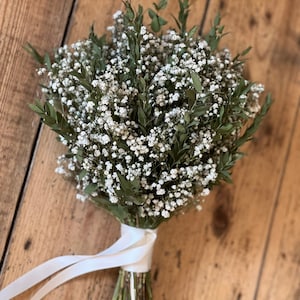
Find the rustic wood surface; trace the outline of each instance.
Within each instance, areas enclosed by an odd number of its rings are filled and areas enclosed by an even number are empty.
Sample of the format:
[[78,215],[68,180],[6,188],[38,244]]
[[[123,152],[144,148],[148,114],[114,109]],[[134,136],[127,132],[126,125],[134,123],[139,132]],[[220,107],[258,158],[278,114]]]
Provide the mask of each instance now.
[[22,191],[25,183],[27,170],[30,165],[33,145],[39,122],[38,118],[28,110],[28,104],[36,97],[37,81],[32,60],[22,47],[29,41],[43,52],[50,47],[55,47],[61,43],[68,17],[72,4],[72,0],[54,0],[50,6],[46,1],[15,1],[0,1],[0,118],[0,189],[1,193],[0,200],[0,255],[2,256],[14,217],[18,208],[18,201],[22,196]]
[[[279,300],[300,300],[300,190],[298,170],[300,163],[300,8],[297,0],[279,1],[193,0],[190,24],[204,24],[203,31],[207,31],[217,11],[221,12],[226,29],[230,34],[225,37],[222,45],[230,48],[234,53],[245,48],[249,45],[253,46],[247,65],[247,74],[251,79],[264,83],[267,90],[272,92],[275,102],[253,142],[248,144],[244,149],[248,154],[234,169],[234,185],[222,185],[214,191],[205,204],[202,212],[190,212],[161,225],[154,253],[152,270],[154,299],[219,300],[244,299]],[[47,1],[17,1],[1,0],[0,5],[0,129],[2,135],[0,141],[0,239],[1,267],[0,288],[4,286],[35,266],[52,257],[67,254],[93,254],[113,243],[119,236],[119,224],[103,210],[96,210],[92,204],[76,201],[73,185],[54,173],[57,155],[63,152],[63,148],[55,140],[55,135],[43,126],[36,144],[35,135],[38,129],[38,119],[26,108],[37,93],[37,80],[34,74],[34,65],[21,47],[27,40],[42,50],[49,50],[59,45],[67,32],[66,42],[72,42],[87,35],[91,23],[95,23],[96,31],[100,33],[111,23],[111,14],[122,7],[121,0],[104,0],[52,1],[50,6]],[[44,299],[110,299],[117,275],[117,269],[85,275],[62,286],[51,293]],[[37,289],[33,288],[15,299],[28,299]],[[169,12],[175,13],[177,1],[171,0]],[[151,2],[133,0],[134,4],[140,3],[145,5]]]

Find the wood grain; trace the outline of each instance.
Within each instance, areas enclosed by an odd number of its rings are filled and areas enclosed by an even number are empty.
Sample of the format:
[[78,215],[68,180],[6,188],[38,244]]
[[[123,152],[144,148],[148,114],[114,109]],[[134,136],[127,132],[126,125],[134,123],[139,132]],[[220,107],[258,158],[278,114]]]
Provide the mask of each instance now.
[[[257,134],[254,141],[246,146],[245,151],[249,154],[234,169],[234,185],[219,188],[205,206],[202,214],[192,213],[181,217],[161,226],[159,236],[159,246],[155,256],[154,273],[158,274],[154,286],[155,299],[255,299],[256,291],[273,214],[287,156],[299,100],[299,49],[297,45],[298,35],[287,20],[292,19],[296,25],[297,8],[296,1],[281,2],[277,1],[266,2],[260,1],[211,1],[205,29],[208,30],[209,22],[220,9],[226,29],[230,34],[224,38],[222,45],[230,48],[234,52],[245,49],[249,44],[253,46],[247,66],[248,76],[253,80],[264,82],[267,90],[272,91],[275,101],[270,113]],[[287,280],[283,283],[276,281],[283,291],[290,289],[296,292],[294,287],[300,275],[293,273],[294,280],[289,287]],[[274,296],[268,299],[288,299],[283,294]],[[173,269],[175,260],[177,268]],[[188,283],[194,282],[193,287]],[[272,278],[273,274],[267,274]]]
[[300,96],[299,99],[297,121],[295,125],[295,130],[292,143],[280,192],[278,196],[278,205],[277,205],[269,243],[266,254],[266,259],[262,269],[262,278],[259,283],[258,295],[258,299],[268,300],[269,299],[287,299],[296,300],[300,299],[300,221],[299,217],[300,213],[300,203],[299,199],[300,191],[298,169],[300,165],[300,116],[299,112],[300,104]]
[[[152,275],[153,279],[154,299],[197,300],[215,299],[219,300],[246,299],[282,300],[299,298],[299,223],[298,219],[300,194],[296,167],[299,163],[299,101],[300,97],[299,50],[299,10],[296,0],[280,1],[256,1],[211,0],[204,28],[207,31],[217,11],[220,10],[229,35],[224,38],[223,46],[227,46],[235,53],[251,44],[253,48],[246,71],[251,79],[265,83],[267,90],[272,92],[275,102],[268,117],[252,143],[243,148],[249,155],[239,162],[234,171],[234,184],[222,186],[216,189],[207,201],[202,212],[191,212],[171,220],[160,227],[158,240],[154,251]],[[75,201],[75,190],[72,184],[54,173],[56,156],[63,152],[62,146],[55,142],[54,134],[43,128],[26,191],[20,206],[2,277],[2,287],[45,260],[62,254],[93,254],[113,243],[119,235],[119,224],[104,211],[95,209],[92,204]],[[46,299],[110,299],[117,275],[117,269],[93,273],[74,280],[53,291]],[[68,34],[69,43],[86,36],[90,25],[94,20],[98,33],[111,23],[110,15],[117,9],[121,8],[121,0],[78,0]],[[193,0],[190,23],[201,23],[205,2]],[[36,289],[32,289],[16,299],[28,299]],[[55,13],[51,11],[48,16],[50,27],[55,23]],[[23,84],[28,94],[33,87],[34,81]],[[176,6],[172,0],[168,13],[175,12]],[[133,5],[140,3],[144,5],[150,2],[134,0]],[[5,120],[5,126],[9,126],[11,120]],[[36,11],[37,17],[46,18]],[[8,64],[8,70],[14,67]]]
[[34,64],[32,60],[22,47],[28,42],[36,45],[39,50],[44,50],[50,47],[56,47],[61,41],[72,1],[68,0],[63,1],[54,0],[50,6],[47,1],[0,1],[0,98],[0,130],[1,134],[0,145],[0,253],[3,257],[3,250],[6,242],[26,172],[30,159],[31,151],[39,120],[34,114],[30,112],[27,105],[37,96],[36,92],[37,80],[34,70]]
[[[116,221],[104,211],[98,210],[90,203],[83,204],[75,200],[75,190],[73,185],[54,173],[56,165],[56,158],[64,149],[56,142],[53,134],[46,127],[42,132],[31,175],[28,182],[28,186],[21,205],[6,263],[3,279],[3,286],[45,260],[59,255],[77,253],[93,254],[113,243],[119,237],[119,227]],[[122,8],[122,1],[101,1],[83,0],[77,2],[68,35],[69,43],[86,36],[92,22],[95,21],[96,29],[99,34],[111,23],[111,15],[116,10]],[[81,277],[58,289],[49,295],[49,299],[109,299],[112,294],[116,280],[117,269]],[[31,290],[18,298],[22,299],[28,299],[36,289]],[[195,11],[190,20],[200,24],[200,19]],[[139,3],[145,5],[149,2],[145,1],[131,1],[135,6]],[[101,20],[101,27],[97,26],[97,20]],[[101,7],[104,9],[92,9],[95,7]],[[197,8],[201,8],[198,3]]]
[[292,130],[292,142],[287,157],[286,163],[283,167],[283,174],[275,208],[274,219],[272,223],[270,239],[265,256],[266,260],[262,267],[262,278],[259,283],[258,295],[258,299],[289,299],[296,300],[300,299],[300,221],[299,217],[300,213],[300,190],[299,181],[300,151],[300,6],[295,0],[287,9],[287,13],[289,17],[289,22],[286,22],[279,33],[279,35],[286,34],[286,40],[278,40],[278,52],[274,59],[274,63],[279,64],[286,70],[284,74],[287,82],[282,82],[283,75],[278,83],[282,88],[286,83],[289,88],[283,88],[282,96],[287,106],[290,105],[291,99],[294,99],[297,105],[295,109],[296,118]]

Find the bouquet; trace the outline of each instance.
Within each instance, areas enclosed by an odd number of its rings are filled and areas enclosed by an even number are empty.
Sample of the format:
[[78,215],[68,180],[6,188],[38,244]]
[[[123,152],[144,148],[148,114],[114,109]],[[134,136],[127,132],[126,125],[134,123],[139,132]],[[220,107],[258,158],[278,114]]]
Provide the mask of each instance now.
[[239,148],[252,137],[270,107],[271,96],[260,106],[259,99],[264,89],[262,85],[245,79],[243,75],[244,57],[250,48],[233,57],[228,49],[218,50],[218,44],[223,35],[224,27],[220,25],[220,16],[216,17],[209,33],[205,37],[198,36],[197,27],[187,28],[189,5],[188,0],[179,0],[180,9],[176,21],[177,29],[165,29],[167,22],[159,13],[167,6],[167,0],[161,0],[147,11],[150,18],[150,24],[147,28],[143,22],[145,11],[141,5],[135,11],[129,1],[125,0],[125,12],[117,11],[113,17],[114,23],[108,30],[110,35],[98,37],[92,27],[88,39],[58,48],[52,59],[48,54],[42,56],[29,44],[27,49],[41,65],[37,72],[43,79],[42,90],[46,101],[37,101],[30,106],[52,130],[58,134],[58,140],[66,146],[66,152],[58,158],[57,172],[73,179],[78,191],[77,198],[82,201],[89,200],[108,211],[123,224],[122,230],[136,229],[150,244],[142,267],[129,263],[121,268],[113,299],[152,299],[150,277],[151,251],[159,224],[192,207],[201,209],[203,198],[208,195],[213,187],[223,181],[231,182],[231,170],[237,160],[243,156]]

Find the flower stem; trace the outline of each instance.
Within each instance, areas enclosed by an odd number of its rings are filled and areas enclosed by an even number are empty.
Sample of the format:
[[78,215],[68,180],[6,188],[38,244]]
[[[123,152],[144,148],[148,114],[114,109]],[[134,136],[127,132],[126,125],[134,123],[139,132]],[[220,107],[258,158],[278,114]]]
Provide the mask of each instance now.
[[151,276],[150,272],[142,273],[130,272],[120,268],[119,275],[113,296],[112,300],[152,300]]

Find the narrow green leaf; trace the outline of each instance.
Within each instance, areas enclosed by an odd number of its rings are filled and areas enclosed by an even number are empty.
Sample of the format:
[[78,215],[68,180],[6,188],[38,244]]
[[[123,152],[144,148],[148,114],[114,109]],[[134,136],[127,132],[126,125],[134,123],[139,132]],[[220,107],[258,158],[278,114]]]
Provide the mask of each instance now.
[[272,104],[272,98],[270,94],[268,94],[264,103],[260,111],[256,116],[252,124],[247,129],[245,132],[235,143],[236,148],[238,148],[246,142],[251,139],[251,138],[258,128],[262,121],[265,116],[270,108]]
[[132,22],[134,20],[135,16],[134,10],[133,9],[130,3],[131,2],[126,1],[125,4],[126,9],[125,12],[125,16],[127,17],[128,21]]
[[153,10],[149,8],[148,10],[148,14],[151,19],[152,19],[157,17],[157,15]]
[[250,51],[252,48],[250,45],[249,47],[242,51],[240,55],[243,56],[247,55]]
[[220,133],[227,134],[231,133],[232,129],[233,129],[233,125],[230,123],[228,123],[223,125],[217,130],[219,134]]
[[87,170],[83,170],[79,173],[78,178],[79,182],[80,181],[85,177],[88,172]]
[[192,28],[188,33],[188,38],[192,38],[198,30],[198,26],[193,26]]
[[224,106],[221,106],[219,113],[219,119],[221,123],[222,121],[225,110]]
[[184,115],[184,120],[186,124],[189,124],[191,120],[190,113],[186,112]]
[[189,89],[188,90],[187,89],[185,93],[187,100],[188,98],[188,104],[190,110],[194,105],[196,101],[196,94],[195,90]]
[[48,102],[46,102],[45,105],[45,109],[49,116],[53,119],[57,121],[57,115],[54,107]]
[[158,20],[159,24],[161,27],[167,24],[167,21],[161,17],[159,16],[158,15]]
[[38,62],[38,63],[42,65],[44,63],[44,59],[43,58],[33,46],[29,43],[27,43],[23,48],[32,56],[34,60]]
[[161,28],[158,17],[156,15],[153,19],[152,17],[151,28],[154,32],[159,32]]
[[191,72],[191,76],[193,83],[194,86],[197,92],[200,93],[202,92],[202,87],[201,80],[199,76],[196,72],[192,71]]
[[46,66],[48,70],[49,71],[50,71],[52,66],[51,65],[51,61],[50,57],[48,53],[46,53],[44,57],[44,63]]
[[89,195],[96,191],[98,188],[97,184],[92,183],[90,184],[84,189],[84,193],[88,195]]
[[166,8],[167,4],[168,4],[168,0],[160,0],[158,4],[154,3],[153,4],[153,5],[157,11],[161,10],[165,8]]
[[29,108],[36,113],[39,114],[39,115],[44,113],[44,110],[42,109],[38,106],[34,104],[28,104]]
[[138,109],[138,120],[139,124],[140,124],[144,127],[146,126],[147,122],[147,118],[145,113],[141,106],[139,106]]
[[175,126],[176,130],[181,133],[186,133],[186,129],[183,125],[179,124]]

